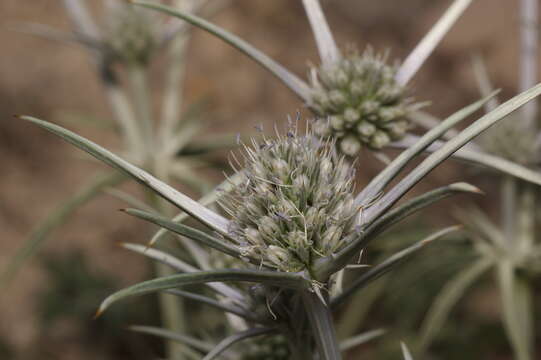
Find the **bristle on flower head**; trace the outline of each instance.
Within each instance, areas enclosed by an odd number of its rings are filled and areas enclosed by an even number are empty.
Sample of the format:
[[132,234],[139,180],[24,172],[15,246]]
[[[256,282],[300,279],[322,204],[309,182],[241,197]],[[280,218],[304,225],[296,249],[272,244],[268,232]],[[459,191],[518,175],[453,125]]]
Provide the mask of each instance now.
[[105,39],[106,44],[111,52],[112,57],[117,61],[128,64],[138,64],[142,65],[147,64],[157,47],[157,36],[158,28],[154,16],[147,11],[135,8],[127,4],[120,2],[115,2],[110,8],[108,12],[108,20],[106,24]]
[[345,245],[341,239],[353,228],[356,213],[353,194],[354,169],[344,157],[337,155],[333,142],[324,142],[313,135],[310,123],[305,134],[299,134],[296,124],[292,124],[287,132],[287,136],[278,135],[274,140],[265,138],[260,142],[253,141],[251,147],[244,146],[244,164],[237,164],[244,169],[244,181],[229,194],[224,195],[220,202],[223,207],[232,217],[230,230],[231,236],[238,240],[242,251],[252,259],[259,259],[263,265],[285,271],[298,271],[309,268],[314,259],[332,254]]
[[412,111],[419,108],[419,104],[412,103],[412,99],[406,97],[406,89],[395,81],[397,68],[386,64],[386,56],[375,55],[369,47],[361,54],[354,51],[334,63],[325,65],[313,70],[311,79],[312,87],[312,94],[308,106],[320,117],[314,129],[317,135],[323,138],[335,138],[339,151],[348,156],[355,156],[364,145],[373,150],[381,149],[393,140],[397,140],[404,136],[410,125],[407,115]]

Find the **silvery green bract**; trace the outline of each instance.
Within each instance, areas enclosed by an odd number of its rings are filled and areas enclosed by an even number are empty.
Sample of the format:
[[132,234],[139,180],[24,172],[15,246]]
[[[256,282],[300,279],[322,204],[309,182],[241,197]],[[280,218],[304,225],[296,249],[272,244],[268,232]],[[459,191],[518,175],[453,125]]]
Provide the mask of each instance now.
[[[212,359],[236,342],[257,336],[279,332],[286,335],[292,351],[292,359],[304,359],[313,357],[316,351],[321,359],[341,359],[341,348],[336,338],[331,311],[348,299],[351,295],[421,250],[424,246],[456,229],[452,227],[437,232],[375,265],[357,277],[349,286],[338,292],[329,292],[332,281],[339,281],[336,275],[353,263],[360,252],[383,231],[408,216],[441,199],[457,194],[480,192],[475,187],[462,183],[450,184],[409,200],[398,206],[394,206],[409,190],[439,164],[477,135],[531,99],[541,94],[540,84],[502,104],[476,121],[425,159],[389,189],[388,185],[401,173],[407,164],[444,133],[450,125],[458,122],[483,106],[487,99],[483,99],[457,112],[420,138],[418,142],[398,156],[355,197],[355,207],[359,209],[358,226],[342,228],[343,232],[335,240],[329,232],[330,246],[326,248],[325,243],[317,244],[328,252],[319,254],[303,265],[287,271],[282,270],[284,260],[279,258],[275,263],[268,256],[262,264],[259,254],[246,252],[236,233],[235,219],[228,219],[193,200],[144,171],[90,141],[56,125],[31,117],[22,118],[48,130],[136,180],[147,188],[184,211],[211,231],[207,232],[170,220],[154,213],[138,210],[127,210],[130,214],[151,222],[177,234],[191,239],[199,246],[210,247],[238,259],[248,260],[251,265],[245,268],[227,269],[199,268],[185,263],[171,255],[160,253],[146,254],[173,267],[180,273],[143,282],[119,291],[105,299],[97,313],[101,313],[114,303],[129,297],[164,291],[175,291],[183,285],[206,284],[215,291],[231,298],[236,306],[232,309],[211,301],[204,302],[242,315],[250,320],[251,327],[223,340],[204,359]],[[301,158],[329,154],[319,146],[311,147],[321,153],[312,154],[302,149],[291,151],[297,142],[314,141],[307,138],[285,135],[273,141],[284,158],[268,156],[267,149],[258,149],[265,158],[265,180],[269,178],[280,181],[289,181],[294,188],[313,184],[300,175],[306,175],[309,179],[318,174],[300,174],[289,164],[305,164]],[[256,283],[262,287],[264,303],[253,305],[247,295],[229,286],[228,282],[241,282]],[[348,188],[349,167],[337,167],[338,171],[348,170],[334,178],[336,187],[330,190],[341,200],[350,200],[339,193]],[[280,222],[280,228],[271,230],[278,235],[278,239],[290,239],[286,232],[288,222]],[[260,316],[251,311],[254,305],[266,307],[266,314]],[[297,199],[303,192],[293,190],[285,199]],[[312,165],[311,170],[325,169],[325,160],[319,165]],[[271,200],[281,187],[277,186],[268,193]],[[287,256],[299,256],[287,246]],[[276,209],[262,209],[269,215]],[[258,206],[272,204],[266,200]],[[298,231],[299,225],[295,224],[291,229]],[[278,212],[286,209],[279,205]],[[296,309],[292,318],[291,310]],[[333,224],[322,223],[327,227]],[[269,308],[270,298],[273,306]]]

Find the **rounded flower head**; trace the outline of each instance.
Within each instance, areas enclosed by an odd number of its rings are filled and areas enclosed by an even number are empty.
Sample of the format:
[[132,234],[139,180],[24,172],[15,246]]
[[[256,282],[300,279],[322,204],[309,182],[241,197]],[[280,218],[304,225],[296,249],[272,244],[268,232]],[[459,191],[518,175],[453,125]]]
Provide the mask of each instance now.
[[141,10],[122,4],[115,4],[109,9],[108,16],[108,20],[106,24],[106,33],[105,40],[106,44],[112,52],[112,56],[119,62],[131,64],[147,64],[153,52],[156,48],[156,39],[157,31],[155,19],[148,11]]
[[332,64],[324,65],[318,69],[314,69],[312,79],[312,93],[308,106],[320,117],[314,129],[317,135],[323,138],[335,138],[339,149],[344,155],[355,156],[364,145],[375,150],[382,148],[392,141],[400,139],[410,127],[410,123],[407,118],[407,114],[418,107],[411,99],[406,97],[406,89],[395,81],[396,67],[387,65],[384,56],[378,56],[369,48],[361,54],[353,52]]
[[302,135],[298,134],[296,127],[289,130],[286,136],[279,136],[275,139],[264,139],[259,143],[253,141],[253,147],[245,147],[244,164],[238,164],[244,168],[242,183],[221,199],[222,206],[232,217],[230,232],[232,238],[236,239],[241,249],[247,257],[258,260],[261,264],[283,271],[298,271],[309,268],[314,259],[332,254],[345,245],[341,239],[354,227],[356,211],[353,194],[353,186],[354,170],[344,158],[336,154],[333,143],[324,142],[313,136],[311,130]]

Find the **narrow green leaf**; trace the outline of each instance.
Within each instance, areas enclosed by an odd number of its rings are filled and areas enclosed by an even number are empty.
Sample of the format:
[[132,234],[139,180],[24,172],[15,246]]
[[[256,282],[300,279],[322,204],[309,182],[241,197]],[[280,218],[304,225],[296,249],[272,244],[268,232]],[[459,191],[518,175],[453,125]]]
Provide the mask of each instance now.
[[408,144],[409,146],[398,156],[382,171],[362,190],[356,198],[357,203],[362,204],[368,203],[378,195],[406,166],[411,160],[424,151],[434,142],[454,126],[481,108],[488,100],[494,96],[497,92],[495,92],[488,96],[456,112],[443,121],[437,126],[427,132],[415,142]]
[[62,43],[72,44],[75,43],[82,43],[83,45],[96,46],[96,42],[86,38],[80,34],[76,34],[59,30],[45,24],[33,23],[16,23],[12,24],[7,24],[8,29],[14,31],[21,33],[40,37],[45,39]]
[[117,189],[113,188],[109,188],[104,190],[104,194],[105,193],[109,195],[134,207],[139,208],[151,213],[160,213],[151,206],[140,200],[134,196],[124,191]]
[[209,297],[201,295],[186,291],[175,289],[165,290],[166,293],[173,295],[178,296],[192,300],[200,303],[205,304],[225,312],[231,313],[243,318],[249,320],[253,322],[259,322],[260,320],[251,313],[237,305],[229,305],[225,303],[221,302]]
[[407,192],[437,166],[472,139],[476,136],[526,103],[541,94],[541,83],[534,87],[516,96],[499,106],[493,111],[485,115],[462,131],[460,134],[447,142],[439,149],[430,155],[395,186],[390,190],[379,200],[365,211],[365,216],[367,223],[370,223],[392,206]]
[[419,43],[406,59],[399,69],[396,78],[397,82],[403,85],[407,84],[410,80],[417,72],[426,60],[443,38],[449,31],[457,20],[472,2],[472,0],[455,0],[451,6],[447,10],[444,14]]
[[[348,235],[344,240],[348,245],[343,248],[330,262],[331,268],[326,272],[332,272],[346,265],[353,256],[366,247],[368,243],[388,228],[412,214],[432,204],[450,196],[462,193],[473,193],[477,194],[482,193],[478,188],[466,183],[455,183],[431,191],[407,201],[403,204],[395,209],[391,210],[378,218],[366,228],[361,231],[355,231]],[[364,222],[364,214],[362,211],[360,217],[361,223]]]
[[414,198],[395,208],[376,220],[365,232],[364,237],[366,239],[374,237],[398,222],[412,214],[452,195],[471,193],[478,194],[483,193],[476,187],[465,182],[460,182],[441,187]]
[[401,348],[404,359],[405,360],[413,360],[413,358],[408,348],[404,342],[401,342]]
[[[121,247],[140,254],[167,265],[179,271],[189,273],[195,273],[201,270],[175,257],[164,252],[137,244],[127,243],[121,243]],[[245,299],[244,295],[235,289],[222,283],[207,283],[206,285],[220,294],[235,301],[241,305]]]
[[[209,205],[213,203],[221,196],[223,192],[228,192],[232,190],[236,185],[240,184],[243,178],[243,174],[240,172],[234,175],[230,178],[226,180],[216,187],[213,191],[202,197],[199,201],[201,205],[205,206]],[[152,246],[165,236],[168,234],[168,230],[164,228],[158,230],[149,242],[149,246]],[[183,212],[178,214],[171,220],[177,223],[181,223],[189,217],[189,214]]]
[[147,1],[132,1],[133,4],[156,10],[176,17],[188,22],[206,31],[224,41],[243,53],[269,71],[279,79],[304,101],[308,100],[310,91],[307,84],[299,78],[277,63],[269,57],[245,41],[229,32],[195,15],[170,7]]
[[319,355],[321,360],[341,360],[342,356],[337,341],[336,333],[333,321],[330,307],[323,303],[322,299],[313,291],[304,291],[302,294],[302,300],[309,318],[313,336],[314,336],[317,346]]
[[342,293],[331,300],[331,307],[338,307],[352,295],[357,291],[361,289],[373,281],[384,275],[398,265],[409,259],[426,245],[444,236],[461,228],[461,226],[452,226],[441,230],[429,236],[399,252],[391,256],[383,262],[371,268],[358,278]]
[[383,329],[377,329],[362,333],[342,341],[339,345],[341,351],[346,351],[350,349],[368,342],[376,338],[381,336],[387,332]]
[[457,216],[461,222],[471,230],[473,234],[480,234],[484,240],[488,240],[491,244],[493,248],[499,251],[506,248],[506,236],[498,226],[494,224],[486,214],[478,208],[474,207],[470,207],[467,211],[457,210]]
[[223,270],[205,271],[195,273],[179,274],[150,280],[136,284],[112,294],[103,301],[98,310],[97,315],[98,316],[114,303],[127,298],[175,288],[185,285],[209,283],[210,282],[227,282],[231,281],[263,283],[287,288],[304,289],[310,287],[310,282],[304,278],[302,274],[296,273],[285,273],[274,271],[244,270],[236,269],[221,269]]
[[184,334],[181,334],[161,328],[149,326],[131,326],[127,329],[137,332],[151,335],[159,337],[167,340],[171,340],[180,343],[190,346],[200,351],[205,352],[212,351],[214,345],[209,343]]
[[322,64],[331,64],[337,61],[340,57],[340,53],[321,7],[319,0],[303,0],[303,4],[315,38]]
[[494,263],[490,259],[481,258],[466,268],[461,271],[444,286],[431,305],[421,326],[420,335],[420,348],[423,353],[426,350],[441,329],[449,315],[453,307],[464,294],[469,287]]
[[505,260],[498,263],[498,281],[500,289],[503,308],[503,320],[506,332],[512,346],[516,360],[533,360],[533,345],[531,310],[531,291],[526,283],[515,275],[516,270],[511,261]]
[[123,172],[158,194],[166,200],[188,213],[203,224],[216,231],[227,236],[228,220],[210,210],[168,185],[162,182],[143,170],[133,165],[114,154],[94,143],[72,132],[61,127],[33,117],[27,116],[22,116],[21,119],[31,122],[60,137],[84,151],[107,164]]
[[[491,170],[506,174],[536,185],[541,185],[541,174],[537,171],[528,168],[524,166],[500,157],[480,151],[476,149],[463,147],[455,152],[452,156],[453,159],[462,161],[486,167]],[[410,137],[399,142],[393,143],[389,146],[397,148],[408,148],[413,145],[418,141],[418,138],[414,136],[410,136]],[[439,149],[444,144],[440,141],[436,141],[423,151],[431,153]]]
[[[472,64],[474,76],[479,89],[481,95],[484,96],[489,93],[493,91],[494,87],[492,85],[485,62],[480,54],[475,54],[472,58]],[[488,112],[493,110],[500,104],[496,97],[487,103],[485,107],[485,111]]]
[[78,33],[83,34],[94,39],[100,40],[101,35],[98,27],[94,21],[85,3],[85,1],[81,0],[63,0],[64,6],[68,14]]
[[171,221],[164,217],[143,211],[134,209],[126,209],[125,212],[131,215],[150,222],[166,229],[180,235],[186,236],[186,237],[212,248],[234,257],[238,258],[242,257],[240,250],[235,246],[207,234],[206,233],[191,227]]
[[40,248],[54,230],[64,224],[75,211],[98,195],[104,189],[108,187],[116,185],[127,179],[123,175],[115,173],[116,174],[101,174],[90,180],[89,183],[71,197],[66,200],[50,213],[45,220],[40,223],[11,259],[7,266],[0,275],[0,289],[4,288],[13,278],[21,268]]
[[226,350],[234,344],[243,340],[263,335],[270,334],[277,331],[276,328],[256,327],[232,335],[224,339],[210,352],[202,360],[211,360],[215,359]]

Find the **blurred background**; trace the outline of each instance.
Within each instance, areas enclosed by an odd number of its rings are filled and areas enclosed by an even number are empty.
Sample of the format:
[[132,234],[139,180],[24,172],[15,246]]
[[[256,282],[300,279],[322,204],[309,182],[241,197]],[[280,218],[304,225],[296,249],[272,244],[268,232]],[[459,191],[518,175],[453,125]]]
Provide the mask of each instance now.
[[[161,353],[161,342],[125,331],[124,326],[133,323],[155,324],[159,322],[156,301],[149,296],[115,308],[99,320],[92,320],[93,313],[101,298],[113,290],[149,277],[151,273],[147,260],[115,246],[118,241],[145,242],[153,229],[115,210],[126,205],[111,197],[100,197],[74,214],[66,225],[56,231],[46,245],[0,296],[0,359],[144,359]],[[0,165],[0,268],[4,267],[37,223],[92,174],[105,168],[62,141],[38,128],[13,118],[13,114],[27,114],[58,123],[73,113],[106,119],[112,115],[87,55],[80,47],[62,44],[12,30],[19,23],[36,22],[69,31],[70,25],[60,0],[0,0]],[[517,2],[506,0],[476,0],[413,80],[415,99],[430,101],[429,112],[443,117],[479,98],[469,57],[476,52],[483,55],[493,82],[505,99],[516,92],[518,23]],[[288,89],[265,71],[233,49],[200,30],[195,30],[190,40],[185,88],[186,103],[203,101],[208,133],[251,133],[255,124],[263,123],[267,129],[298,111],[308,114]],[[450,4],[449,0],[330,0],[322,2],[331,27],[339,44],[354,44],[362,50],[368,43],[378,50],[390,49],[391,58],[403,59]],[[232,0],[211,19],[255,45],[300,76],[305,76],[307,64],[317,64],[317,51],[300,0]],[[440,340],[441,359],[510,359],[510,350],[499,324],[499,304],[495,289],[489,284],[466,296],[446,330],[455,348]],[[413,335],[420,319],[443,280],[460,267],[455,255],[450,264],[440,263],[448,269],[435,277],[420,269],[404,284],[409,290],[377,304],[377,310],[363,327],[392,327],[399,322],[403,337]],[[486,174],[449,161],[418,186],[421,191],[458,180],[472,182],[488,194],[477,202],[495,214],[496,186]],[[115,135],[98,127],[64,122],[65,126],[108,148],[120,145]],[[453,204],[450,200],[412,223],[410,227],[455,223],[448,216]],[[383,165],[365,153],[358,162],[359,186],[365,184]],[[152,63],[153,99],[159,99],[162,93],[163,61],[158,57]],[[416,316],[407,320],[400,309],[412,309]],[[460,253],[460,249],[440,247],[439,252]],[[376,346],[369,345],[362,351],[376,355]],[[215,183],[220,181],[220,173],[208,172]],[[137,195],[137,185],[126,187]],[[426,256],[442,256],[434,250]],[[216,157],[225,159],[225,152]]]

